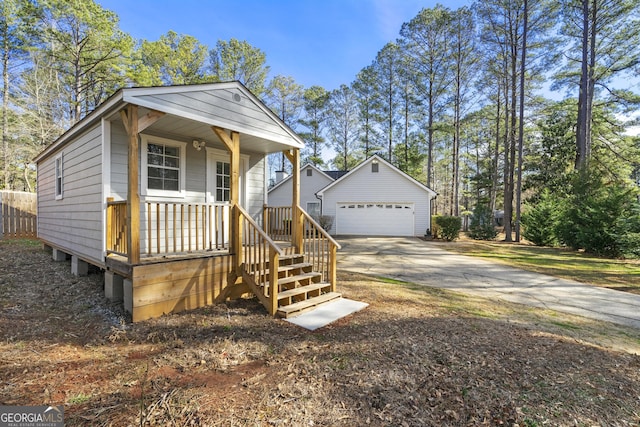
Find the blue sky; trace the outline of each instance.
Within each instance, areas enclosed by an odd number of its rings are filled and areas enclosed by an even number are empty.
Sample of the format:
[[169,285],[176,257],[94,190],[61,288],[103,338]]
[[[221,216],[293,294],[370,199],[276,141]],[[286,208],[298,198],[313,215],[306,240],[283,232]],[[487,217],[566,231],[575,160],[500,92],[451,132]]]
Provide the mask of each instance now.
[[[95,0],[104,7],[115,12],[120,18],[120,28],[137,39],[155,40],[170,30],[195,37],[202,43],[212,48],[218,40],[243,39],[267,53],[267,63],[271,68],[271,77],[278,74],[290,76],[305,87],[319,85],[328,90],[336,89],[340,84],[350,84],[359,71],[373,61],[377,52],[388,42],[398,38],[401,25],[417,15],[422,8],[436,6],[437,0],[181,0]],[[464,0],[445,1],[448,7],[454,9],[471,3]]]

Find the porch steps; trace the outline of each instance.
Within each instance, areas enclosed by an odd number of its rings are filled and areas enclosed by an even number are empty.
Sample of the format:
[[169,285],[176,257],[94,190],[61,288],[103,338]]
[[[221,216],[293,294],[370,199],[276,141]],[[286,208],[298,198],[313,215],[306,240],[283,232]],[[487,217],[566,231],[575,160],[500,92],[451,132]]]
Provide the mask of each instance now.
[[[331,292],[331,284],[322,282],[322,274],[313,271],[313,265],[304,261],[304,256],[299,254],[287,254],[280,257],[277,270],[278,280],[278,308],[276,313],[277,317],[287,318],[296,316],[314,309],[323,304],[341,297],[341,293]],[[265,282],[255,284],[264,291],[264,295],[268,296],[271,267],[267,264],[258,276]]]
[[323,291],[327,291],[327,289],[324,289],[330,287],[330,284],[326,283],[314,283],[308,285],[289,289],[278,293],[278,299],[279,303],[283,301],[285,306],[301,300],[305,300],[312,297],[320,296]]
[[307,300],[297,302],[279,307],[277,314],[278,317],[287,318],[295,316],[314,309],[323,304],[327,303],[336,299],[341,298],[341,294],[336,292],[329,292],[319,296],[307,299]]
[[[312,267],[310,263],[301,262],[301,263],[292,264],[288,265],[281,265],[278,269],[278,273],[281,275],[285,275],[290,272],[297,270],[301,272],[310,272]],[[270,270],[271,269],[267,268],[261,272],[267,277],[265,278],[269,278]]]
[[321,274],[314,272],[310,272],[308,273],[302,273],[290,276],[283,277],[278,279],[279,289],[284,290],[288,290],[299,287],[307,285],[311,285],[320,281],[321,279]]

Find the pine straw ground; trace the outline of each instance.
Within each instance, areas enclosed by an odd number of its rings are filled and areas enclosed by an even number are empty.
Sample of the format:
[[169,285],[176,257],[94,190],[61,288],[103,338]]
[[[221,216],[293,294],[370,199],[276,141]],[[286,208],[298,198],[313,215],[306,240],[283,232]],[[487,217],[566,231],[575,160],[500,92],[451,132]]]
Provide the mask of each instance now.
[[163,425],[292,426],[430,426],[507,425],[613,426],[640,425],[640,334],[638,330],[535,309],[341,272],[339,276],[340,291],[347,297],[368,302],[369,308],[312,333],[268,316],[254,298],[128,325],[120,307],[104,300],[101,274],[95,271],[85,278],[72,277],[68,263],[55,263],[36,242],[0,242],[0,405],[64,404],[66,425],[117,426]]

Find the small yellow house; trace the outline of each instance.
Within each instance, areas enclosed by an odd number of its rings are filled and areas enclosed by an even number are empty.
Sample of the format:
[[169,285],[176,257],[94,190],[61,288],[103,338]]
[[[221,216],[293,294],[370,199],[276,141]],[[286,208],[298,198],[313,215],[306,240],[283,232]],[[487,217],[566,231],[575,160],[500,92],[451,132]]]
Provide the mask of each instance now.
[[[122,299],[133,320],[137,321],[173,312],[200,307],[250,292],[255,294],[271,314],[289,317],[341,296],[336,291],[336,252],[339,246],[300,206],[299,191],[300,150],[304,142],[259,100],[238,81],[198,85],[121,89],[37,156],[38,236],[52,251],[55,260],[71,258],[72,272],[79,275],[87,273],[89,263],[105,270],[105,295],[114,300]],[[290,160],[294,172],[291,206],[267,206],[267,154],[282,152]]]

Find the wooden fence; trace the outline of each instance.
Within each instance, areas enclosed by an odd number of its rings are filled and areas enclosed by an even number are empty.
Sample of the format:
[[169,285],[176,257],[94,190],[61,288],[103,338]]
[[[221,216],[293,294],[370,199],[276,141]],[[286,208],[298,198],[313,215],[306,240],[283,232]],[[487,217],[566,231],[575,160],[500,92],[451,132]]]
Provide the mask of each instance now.
[[4,239],[9,238],[35,238],[37,233],[37,201],[36,194],[32,193],[11,191],[0,191],[0,238]]

